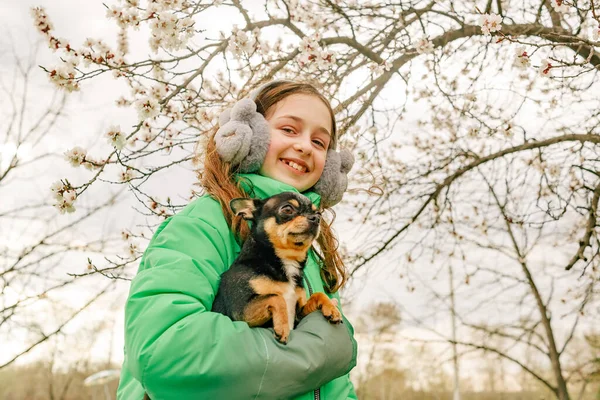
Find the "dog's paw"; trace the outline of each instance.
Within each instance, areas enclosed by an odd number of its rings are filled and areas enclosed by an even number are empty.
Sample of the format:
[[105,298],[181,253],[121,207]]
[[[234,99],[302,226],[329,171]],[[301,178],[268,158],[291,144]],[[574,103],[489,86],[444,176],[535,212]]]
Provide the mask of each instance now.
[[289,329],[281,328],[283,329],[278,329],[274,330],[274,335],[276,339],[277,340],[281,343],[283,344],[287,344],[289,337],[289,333],[290,333]]
[[323,315],[330,323],[334,324],[338,324],[343,322],[342,316],[340,311],[338,310],[336,306],[331,303],[326,303],[328,304],[323,304],[322,308],[321,306],[321,311]]

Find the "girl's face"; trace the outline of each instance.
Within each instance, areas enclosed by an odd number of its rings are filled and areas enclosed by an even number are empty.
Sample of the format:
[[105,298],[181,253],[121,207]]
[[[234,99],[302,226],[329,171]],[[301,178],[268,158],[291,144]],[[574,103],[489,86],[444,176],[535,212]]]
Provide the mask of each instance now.
[[320,178],[324,168],[327,150],[331,141],[332,123],[328,108],[318,97],[306,94],[295,94],[287,97],[270,108],[266,116],[271,131],[270,145],[264,162],[259,172],[263,175],[291,185],[301,192],[311,188]]

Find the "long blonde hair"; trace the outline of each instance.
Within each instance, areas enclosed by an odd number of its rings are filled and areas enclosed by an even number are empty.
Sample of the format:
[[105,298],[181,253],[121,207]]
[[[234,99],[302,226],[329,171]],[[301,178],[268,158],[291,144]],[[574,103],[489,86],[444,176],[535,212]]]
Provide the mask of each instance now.
[[[204,191],[210,195],[220,203],[225,218],[233,233],[243,241],[249,235],[249,228],[242,218],[234,215],[229,206],[230,201],[235,198],[248,197],[239,181],[234,178],[238,172],[236,167],[222,160],[216,150],[214,138],[217,128],[214,128],[210,133],[204,149],[203,168],[198,171],[198,177]],[[326,290],[331,293],[335,292],[341,288],[347,280],[347,271],[338,250],[339,243],[331,227],[335,217],[334,211],[330,208],[323,208],[322,211],[331,214],[331,222],[327,222],[326,218],[321,219],[320,235],[317,241],[319,249],[315,249],[315,253],[321,262],[321,276]],[[337,142],[337,134],[334,113],[328,100],[313,86],[307,83],[303,83],[284,81],[277,81],[263,89],[255,99],[257,106],[257,111],[266,116],[270,108],[287,97],[296,94],[306,94],[318,97],[327,107],[331,116],[332,128],[332,144]]]

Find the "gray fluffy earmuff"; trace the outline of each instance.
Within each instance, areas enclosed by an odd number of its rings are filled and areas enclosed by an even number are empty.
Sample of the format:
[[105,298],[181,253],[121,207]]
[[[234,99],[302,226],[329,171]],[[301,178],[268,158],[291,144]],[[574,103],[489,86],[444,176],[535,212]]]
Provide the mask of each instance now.
[[339,203],[342,199],[343,195],[347,189],[348,183],[348,179],[347,175],[351,169],[354,163],[354,158],[349,150],[343,148],[340,152],[330,149],[327,153],[326,161],[323,172],[318,182],[314,185],[313,190],[321,195],[321,203],[325,206],[330,206]]
[[270,131],[268,123],[262,114],[257,112],[256,103],[251,98],[244,98],[236,103],[232,108],[224,111],[219,117],[219,128],[215,136],[216,149],[222,160],[239,166],[239,171],[243,173],[254,172],[258,170],[265,158],[270,143]]
[[[241,99],[230,109],[223,111],[219,117],[219,128],[215,136],[216,149],[222,160],[238,166],[239,172],[244,173],[255,172],[259,170],[266,156],[270,141],[270,128],[264,116],[257,111],[255,99],[264,89],[277,81],[266,84],[253,91],[248,98]],[[328,151],[323,172],[318,182],[314,185],[313,190],[321,196],[321,206],[330,207],[336,204],[341,200],[348,185],[347,175],[354,163],[354,158],[348,150],[344,149],[339,152],[335,151],[335,141],[331,140],[331,147]]]

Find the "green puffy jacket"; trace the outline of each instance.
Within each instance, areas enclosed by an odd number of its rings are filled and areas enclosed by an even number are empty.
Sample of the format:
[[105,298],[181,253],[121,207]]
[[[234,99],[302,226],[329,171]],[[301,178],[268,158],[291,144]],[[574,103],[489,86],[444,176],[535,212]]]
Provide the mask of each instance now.
[[[180,212],[161,224],[143,255],[137,275],[132,281],[125,309],[125,356],[117,398],[124,400],[142,400],[145,391],[155,400],[217,399],[221,400],[246,399],[357,399],[348,373],[356,364],[357,347],[352,328],[346,319],[339,325],[331,325],[318,311],[309,315],[291,333],[289,343],[285,346],[275,340],[271,329],[251,328],[244,322],[233,322],[228,317],[210,311],[218,287],[220,276],[233,262],[240,249],[224,218],[219,204],[209,196],[203,196],[192,202]],[[246,182],[250,196],[264,198],[285,191],[297,191],[293,187],[259,175],[239,175]],[[315,255],[310,253],[305,269],[307,295],[315,291],[324,291]],[[308,191],[307,196],[317,205],[321,198],[316,194]]]

